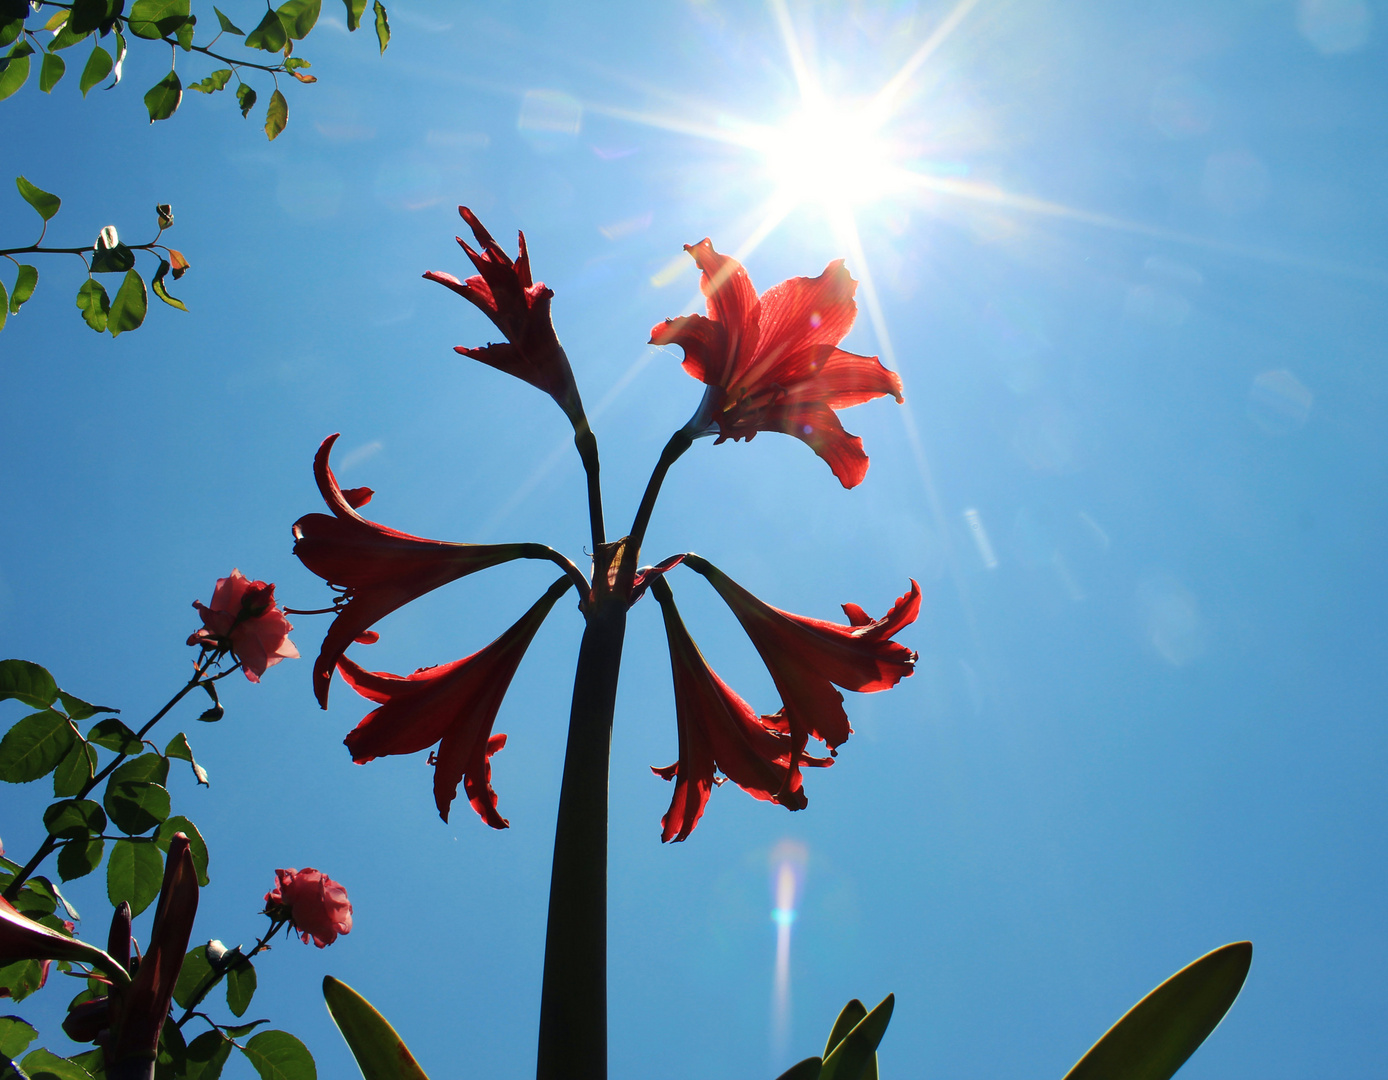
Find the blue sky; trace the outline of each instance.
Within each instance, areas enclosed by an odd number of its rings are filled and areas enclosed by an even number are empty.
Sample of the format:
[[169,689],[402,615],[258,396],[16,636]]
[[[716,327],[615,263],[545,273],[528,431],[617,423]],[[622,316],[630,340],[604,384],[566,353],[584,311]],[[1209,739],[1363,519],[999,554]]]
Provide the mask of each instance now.
[[[824,618],[850,600],[879,615],[915,576],[924,591],[916,674],[888,695],[845,695],[856,732],[831,770],[808,774],[809,809],[793,815],[724,786],[688,843],[659,845],[669,786],[648,771],[676,757],[668,661],[654,604],[633,611],[613,745],[610,932],[612,1076],[764,1078],[817,1049],[843,1000],[898,995],[882,1057],[885,1076],[1061,1075],[1108,1025],[1157,982],[1213,946],[1250,937],[1256,952],[1244,996],[1182,1076],[1266,1078],[1383,1073],[1385,691],[1385,232],[1384,6],[1352,0],[1087,4],[789,4],[797,50],[829,103],[851,111],[912,59],[953,10],[961,16],[901,86],[879,152],[909,179],[851,207],[791,206],[744,259],[759,289],[841,257],[876,298],[845,343],[901,371],[907,405],[876,401],[843,414],[873,460],[865,484],[847,493],[802,443],[768,433],[749,444],[699,444],[674,467],[646,542],[646,559],[695,549],[772,604]],[[420,273],[464,270],[455,205],[470,204],[508,248],[523,227],[602,446],[610,533],[629,520],[656,454],[700,396],[674,352],[645,346],[652,323],[697,308],[685,242],[741,251],[766,220],[780,176],[765,151],[802,99],[775,7],[707,2],[668,4],[393,4],[390,51],[324,23],[303,48],[321,82],[289,88],[290,126],[273,145],[225,99],[190,95],[172,121],[149,126],[139,95],[163,74],[162,56],[132,55],[122,87],[81,101],[74,80],[6,100],[6,166],[65,199],[48,239],[83,244],[107,223],[141,240],[158,201],[174,204],[173,242],[194,265],[175,290],[191,313],[158,307],[138,333],[98,338],[77,318],[74,269],[45,261],[36,296],[1,334],[5,527],[0,533],[0,653],[44,662],[70,691],[147,717],[182,680],[192,608],[231,567],[277,583],[282,603],[316,608],[329,593],[290,556],[290,523],[320,506],[309,467],[320,440],[338,430],[342,483],[375,487],[374,518],[443,540],[540,540],[583,559],[584,493],[562,414],[538,391],[452,353],[494,335],[482,316]],[[274,867],[314,865],[345,883],[357,909],[354,932],[323,953],[290,941],[264,957],[254,1012],[306,1039],[326,1077],[352,1068],[317,993],[325,972],[352,983],[393,1019],[431,1075],[525,1076],[532,1070],[551,838],[579,618],[561,603],[537,637],[502,710],[494,780],[510,830],[493,834],[463,807],[441,824],[422,755],[353,766],[340,740],[367,708],[339,682],[326,715],[315,708],[306,660],[274,668],[260,687],[224,683],[228,719],[210,728],[173,716],[213,775],[210,791],[176,779],[175,802],[209,837],[213,879],[194,935],[252,942]],[[546,587],[551,571],[529,563],[466,579],[390,617],[361,662],[400,672],[466,656],[508,626]],[[761,710],[778,707],[770,680],[732,618],[692,573],[670,579],[691,631],[720,674]],[[790,1049],[773,1044],[773,849],[789,838],[807,853],[791,953]],[[45,797],[39,786],[5,793],[4,847],[26,853]],[[25,243],[32,215],[15,194],[0,195],[0,236]],[[865,153],[828,141],[806,153],[828,171]],[[96,875],[70,890],[84,912],[106,904]],[[305,616],[292,637],[312,656],[325,624]],[[59,992],[24,1003],[55,1032]]]

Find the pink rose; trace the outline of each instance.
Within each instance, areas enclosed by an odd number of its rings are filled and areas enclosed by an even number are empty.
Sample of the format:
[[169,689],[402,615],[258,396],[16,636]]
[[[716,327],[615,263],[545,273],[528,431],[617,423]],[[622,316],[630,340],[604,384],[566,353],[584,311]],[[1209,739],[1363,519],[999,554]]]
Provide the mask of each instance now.
[[273,584],[249,580],[234,568],[230,576],[217,581],[210,607],[194,601],[204,625],[190,636],[187,643],[231,653],[241,665],[248,679],[256,683],[268,668],[287,658],[299,658],[299,653],[287,636],[292,627],[276,604]]
[[265,896],[266,912],[275,921],[287,921],[300,935],[303,942],[308,944],[310,937],[319,949],[333,943],[339,935],[350,933],[352,926],[352,907],[344,887],[314,868],[296,869],[276,869],[277,885]]

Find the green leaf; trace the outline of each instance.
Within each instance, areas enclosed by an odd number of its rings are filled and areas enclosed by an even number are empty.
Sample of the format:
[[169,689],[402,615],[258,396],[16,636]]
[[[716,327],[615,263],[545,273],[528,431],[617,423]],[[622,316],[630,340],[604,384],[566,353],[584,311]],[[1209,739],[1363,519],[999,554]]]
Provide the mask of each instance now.
[[302,40],[312,29],[319,17],[321,9],[321,0],[288,0],[275,10],[282,22],[289,37],[294,40]]
[[429,1080],[393,1027],[367,1000],[345,983],[328,975],[323,981],[323,993],[328,1009],[354,1056],[365,1080]]
[[201,81],[192,84],[187,88],[206,94],[214,93],[221,90],[227,85],[233,74],[232,70],[228,68],[215,70]]
[[257,979],[255,970],[251,962],[243,957],[239,959],[226,973],[226,998],[229,1009],[237,1017],[243,1016],[249,1006],[256,989]]
[[27,9],[19,7],[20,14],[12,18],[0,16],[0,47],[8,46],[16,40],[24,29],[25,19],[28,13]]
[[1216,1027],[1235,1000],[1245,980],[1252,958],[1252,944],[1246,941],[1225,945],[1194,961],[1158,986],[1127,1012],[1066,1075],[1065,1080],[1166,1080],[1174,1074]]
[[75,0],[72,11],[65,28],[71,32],[85,34],[100,29],[103,34],[109,30],[115,19],[123,7],[123,0]]
[[196,16],[190,16],[187,20],[179,26],[175,33],[176,40],[183,51],[188,52],[192,50],[196,21]]
[[88,278],[78,290],[76,305],[83,313],[83,317],[90,328],[99,333],[106,330],[111,303],[103,286],[93,278]]
[[0,61],[0,100],[4,100],[18,91],[26,83],[30,70],[29,54],[34,51],[25,39],[21,39],[11,50],[6,59]]
[[191,856],[200,886],[205,888],[209,883],[208,872],[209,854],[207,846],[197,827],[185,816],[175,815],[170,817],[161,825],[156,834],[156,842],[160,849],[167,852],[174,834],[183,832],[189,840]]
[[50,53],[57,52],[77,44],[89,37],[92,31],[75,31],[65,23],[47,46]]
[[239,36],[245,36],[243,31],[240,30],[227,16],[214,6],[214,12],[218,19],[221,31]]
[[38,1049],[28,1053],[21,1064],[31,1080],[91,1080],[91,1074],[80,1065],[68,1059],[58,1057],[45,1049]]
[[206,1031],[193,1040],[188,1046],[186,1056],[186,1080],[219,1080],[220,1076],[233,1044],[216,1031]]
[[144,782],[132,782],[120,783],[110,782],[102,802],[112,822],[124,832],[131,835],[139,835],[154,829],[165,821],[170,813],[171,804],[168,790],[159,784]]
[[37,1036],[37,1030],[18,1017],[10,1016],[0,1016],[0,1055],[12,1059],[18,1057]]
[[85,799],[81,800],[66,799],[52,804],[45,810],[43,818],[46,829],[51,836],[59,838],[82,838],[92,833],[101,833],[105,828],[107,820],[101,806],[92,800]]
[[366,0],[344,0],[346,10],[347,26],[349,31],[355,31],[359,26],[366,7]]
[[85,841],[73,840],[66,842],[58,853],[57,864],[59,875],[65,882],[88,875],[100,865],[105,843],[103,839],[98,838]]
[[268,11],[259,24],[246,37],[244,44],[249,48],[257,48],[272,53],[281,51],[289,38],[285,27],[277,12]]
[[143,96],[149,114],[151,123],[169,118],[178,108],[182,98],[182,86],[177,71],[172,70]]
[[209,723],[216,722],[224,717],[224,707],[219,703],[204,711],[195,719]]
[[36,287],[38,279],[38,273],[36,268],[27,264],[20,264],[14,288],[10,294],[8,305],[9,314],[14,315],[18,314],[20,307],[31,298]]
[[124,763],[111,774],[110,783],[143,782],[150,782],[163,785],[167,783],[169,768],[167,760],[157,753],[148,753]]
[[820,1057],[811,1057],[801,1061],[782,1074],[776,1080],[817,1080],[820,1075],[822,1063]]
[[866,1074],[875,1075],[875,1052],[888,1025],[894,1006],[894,995],[889,995],[853,1027],[824,1059],[819,1080],[859,1080]]
[[75,738],[71,725],[62,715],[52,710],[46,710],[25,717],[12,726],[0,742],[0,780],[9,783],[27,783],[46,775],[58,765],[72,746]]
[[850,1000],[841,1011],[832,1028],[825,1047],[824,1056],[827,1057],[847,1035],[867,1014],[867,1010],[860,1000],[855,998]]
[[255,105],[257,98],[255,91],[246,83],[239,84],[236,93],[238,102],[244,119]]
[[46,878],[37,876],[26,881],[15,902],[15,907],[30,918],[40,919],[45,916],[52,916],[56,910],[59,902],[58,895]]
[[118,337],[120,333],[138,328],[143,323],[147,310],[147,294],[144,282],[138,273],[132,269],[126,273],[124,280],[111,306],[107,327],[113,337]]
[[[151,282],[151,287],[153,291],[163,302],[186,312],[187,308],[182,301],[172,296],[167,290],[164,280],[170,269],[170,263],[166,260],[161,260],[159,268]],[[205,776],[200,776],[199,783],[206,783]],[[195,772],[202,772],[196,764],[194,766]]]
[[192,767],[197,783],[204,786],[208,786],[207,773],[195,760],[185,735],[180,732],[168,744],[165,751],[167,757],[188,761]]
[[137,0],[126,17],[127,25],[131,33],[143,38],[156,40],[175,33],[188,21],[190,13],[190,0]]
[[59,689],[58,698],[71,719],[81,721],[102,712],[113,713],[119,713],[119,709],[104,706],[94,705]]
[[8,317],[9,311],[9,301],[3,281],[0,281],[0,330],[2,330]]
[[160,1032],[156,1057],[155,1080],[177,1080],[185,1075],[187,1048],[180,1029],[176,1023],[165,1023]]
[[109,247],[96,246],[90,265],[91,271],[95,273],[122,273],[134,269],[135,257],[133,250],[123,243],[117,243]]
[[281,92],[277,88],[273,93],[266,114],[265,131],[269,140],[273,141],[284,129],[287,123],[288,109],[286,100]]
[[107,896],[114,907],[124,901],[129,903],[133,916],[142,913],[159,894],[163,872],[163,864],[158,847],[152,843],[121,838],[114,843],[107,867]]
[[[37,960],[23,960],[0,966],[0,987],[17,1003],[38,989],[43,977],[43,970],[41,962]],[[5,1080],[12,1080],[6,1076]]]
[[203,945],[190,950],[185,957],[173,993],[175,1002],[185,1010],[190,1007],[197,992],[212,973],[213,969],[207,958],[207,947]]
[[[38,664],[18,659],[0,660],[0,700],[15,699],[32,708],[47,709],[57,700],[58,689],[50,673]],[[32,188],[20,177],[19,181]],[[22,185],[21,194],[25,193]]]
[[48,52],[43,55],[41,66],[39,85],[42,92],[49,93],[65,73],[66,65],[61,57],[52,52]]
[[144,745],[135,732],[118,719],[111,717],[102,720],[91,728],[87,734],[87,740],[97,745],[121,754],[137,754],[142,750]]
[[267,1019],[260,1019],[246,1024],[238,1025],[224,1025],[222,1026],[225,1033],[233,1038],[240,1038],[248,1034],[260,1025],[269,1022]]
[[263,1080],[317,1080],[316,1068],[311,1054],[301,1041],[289,1033],[276,1030],[262,1031],[248,1040],[242,1050]]
[[93,747],[81,740],[74,740],[74,746],[63,758],[54,772],[54,793],[57,798],[64,798],[78,795],[96,773],[97,756]]
[[111,89],[121,81],[123,69],[123,62],[127,53],[127,42],[118,27],[115,31],[117,47],[114,59],[113,82],[105,89]]
[[99,1047],[81,1054],[73,1055],[71,1059],[86,1068],[91,1075],[98,1080],[105,1077],[103,1050]]
[[373,9],[375,20],[375,27],[380,47],[381,55],[385,52],[389,42],[391,34],[388,22],[386,9],[380,0],[374,0]]

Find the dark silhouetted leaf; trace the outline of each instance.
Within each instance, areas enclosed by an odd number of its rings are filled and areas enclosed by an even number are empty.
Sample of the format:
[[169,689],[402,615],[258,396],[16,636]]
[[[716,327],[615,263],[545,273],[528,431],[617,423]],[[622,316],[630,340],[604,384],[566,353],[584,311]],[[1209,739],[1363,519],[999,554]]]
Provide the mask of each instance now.
[[11,783],[27,783],[46,775],[56,767],[71,748],[76,738],[68,721],[56,711],[46,710],[25,717],[12,726],[0,742],[0,781]]
[[187,761],[191,766],[198,784],[208,787],[208,779],[206,771],[196,762],[185,735],[180,732],[168,744],[165,751],[166,757],[175,758]]
[[867,1010],[860,1000],[855,998],[850,1000],[841,1011],[832,1028],[825,1047],[824,1056],[827,1057],[847,1035],[867,1014]]
[[18,176],[16,180],[16,185],[21,195],[41,216],[46,221],[51,220],[59,210],[61,205],[61,199],[39,188],[31,183],[23,176]]
[[244,117],[248,116],[249,112],[255,105],[257,98],[255,91],[247,84],[243,83],[238,85],[236,93],[239,106]]
[[163,871],[163,864],[158,847],[150,842],[123,839],[115,841],[107,866],[107,896],[114,907],[124,901],[129,903],[133,916],[142,913],[159,894]]
[[152,290],[162,301],[183,311],[187,311],[185,304],[180,300],[168,293],[164,280],[170,269],[170,265],[168,261],[161,260],[160,266],[151,282]]
[[186,955],[173,991],[174,1000],[181,1007],[186,1009],[192,1006],[196,994],[213,973],[213,969],[207,957],[207,947],[203,945],[190,950]]
[[73,747],[63,758],[54,772],[54,792],[57,797],[69,797],[78,795],[95,774],[97,757],[95,749],[81,740],[74,740]]
[[77,44],[89,37],[92,31],[73,31],[70,26],[65,24],[58,32],[48,46],[48,52],[57,52]]
[[87,799],[79,800],[67,799],[51,804],[45,811],[43,817],[45,826],[50,835],[59,838],[74,838],[85,837],[93,833],[101,833],[106,825],[106,815],[96,802]]
[[146,782],[133,782],[117,783],[113,780],[107,786],[103,804],[112,822],[124,832],[131,835],[140,835],[157,827],[169,816],[171,805],[169,793],[162,785]]
[[821,1067],[822,1063],[820,1057],[812,1057],[800,1061],[780,1076],[776,1080],[818,1080],[821,1073]]
[[263,1080],[317,1080],[316,1068],[311,1054],[301,1041],[287,1032],[271,1030],[261,1032],[248,1040],[242,1050]]
[[894,1006],[894,995],[889,995],[853,1027],[824,1059],[819,1080],[860,1080],[870,1069],[875,1073],[875,1052],[887,1028]]
[[147,310],[147,294],[144,281],[134,269],[127,272],[123,282],[112,304],[108,319],[107,328],[114,338],[123,332],[136,329],[143,323]]
[[195,1038],[188,1046],[185,1059],[187,1080],[218,1080],[232,1048],[231,1042],[215,1031],[207,1031]]
[[66,65],[62,58],[53,52],[44,53],[40,71],[39,87],[42,92],[49,93],[65,73]]
[[17,39],[23,30],[28,11],[27,7],[20,6],[18,10],[19,14],[12,17],[7,14],[0,14],[0,47],[7,47]]
[[244,1015],[255,993],[257,981],[255,969],[249,960],[240,957],[226,972],[226,998],[228,1006],[233,1015],[240,1017]]
[[81,840],[69,840],[58,853],[57,866],[60,877],[65,881],[73,880],[91,873],[100,863],[104,850],[105,840],[98,838],[85,841]]
[[91,704],[60,689],[58,693],[58,698],[71,719],[79,721],[87,719],[99,713],[119,713],[119,709]]
[[90,268],[93,273],[125,273],[135,266],[135,256],[133,250],[121,243],[117,243],[113,247],[96,249],[92,258]]
[[345,983],[329,976],[323,979],[323,992],[328,1009],[354,1056],[365,1080],[429,1080],[392,1026],[367,1000]]
[[1168,1080],[1211,1033],[1235,1001],[1251,965],[1252,943],[1239,941],[1214,950],[1174,974],[1136,1004],[1067,1072],[1065,1080]]
[[73,33],[87,34],[97,30],[107,31],[123,7],[123,0],[75,0],[65,29]]
[[176,71],[172,70],[143,96],[149,114],[151,123],[169,118],[178,108],[182,97],[182,84]]
[[112,717],[104,719],[92,727],[87,734],[87,739],[95,744],[122,754],[138,754],[143,748],[143,744],[136,734],[120,720]]
[[111,774],[110,783],[135,782],[152,782],[158,784],[167,784],[169,766],[167,760],[157,753],[148,753],[124,763]]
[[281,92],[277,88],[273,93],[267,108],[265,127],[265,131],[269,140],[273,141],[284,129],[287,123],[288,109],[286,100]]
[[389,42],[391,34],[386,9],[380,0],[374,0],[373,7],[375,26],[381,53],[385,52]]
[[77,296],[76,305],[82,310],[84,319],[93,330],[99,333],[106,330],[111,303],[103,286],[93,278],[89,278],[80,286]]

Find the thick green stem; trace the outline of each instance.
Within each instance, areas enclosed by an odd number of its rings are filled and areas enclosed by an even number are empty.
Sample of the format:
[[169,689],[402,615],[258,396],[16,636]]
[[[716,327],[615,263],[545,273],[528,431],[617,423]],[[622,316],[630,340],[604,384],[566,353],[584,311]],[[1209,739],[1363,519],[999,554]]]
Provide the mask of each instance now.
[[555,839],[541,1001],[537,1080],[605,1080],[607,1073],[606,963],[606,924],[608,769],[611,733],[627,609],[623,596],[607,594],[590,606],[579,654]]
[[673,434],[664,448],[649,480],[629,535],[629,557],[634,561],[639,559],[639,552],[664,479],[670,467],[692,445],[693,439],[688,425]]
[[592,543],[595,551],[606,542],[605,535],[601,494],[599,460],[596,438],[584,418],[580,426],[576,426],[575,443],[583,464],[586,476]]

